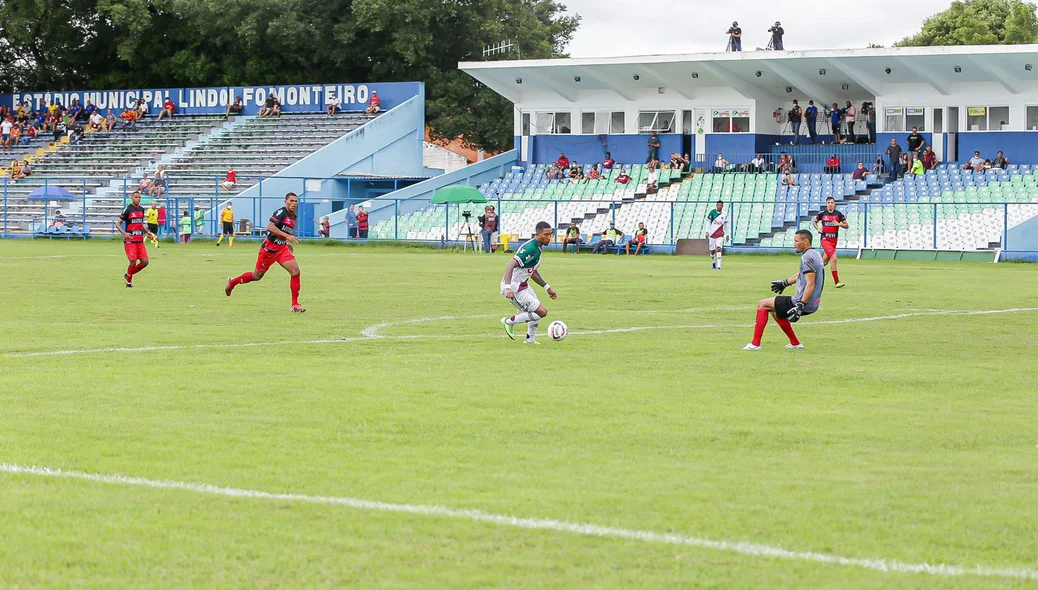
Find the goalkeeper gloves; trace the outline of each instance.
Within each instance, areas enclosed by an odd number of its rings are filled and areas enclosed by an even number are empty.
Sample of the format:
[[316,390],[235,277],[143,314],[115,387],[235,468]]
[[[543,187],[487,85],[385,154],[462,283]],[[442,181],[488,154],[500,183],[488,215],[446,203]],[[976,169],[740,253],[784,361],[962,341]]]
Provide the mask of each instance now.
[[783,279],[781,280],[773,281],[771,284],[771,290],[777,294],[781,294],[784,290],[789,284],[787,280]]
[[794,301],[794,305],[787,313],[787,320],[792,323],[796,323],[801,317],[803,315],[804,305],[801,301]]

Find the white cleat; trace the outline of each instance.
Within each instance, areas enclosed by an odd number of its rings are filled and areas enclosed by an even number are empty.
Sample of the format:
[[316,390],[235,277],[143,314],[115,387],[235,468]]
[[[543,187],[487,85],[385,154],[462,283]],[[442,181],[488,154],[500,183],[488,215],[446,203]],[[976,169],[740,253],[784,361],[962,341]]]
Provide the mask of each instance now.
[[742,350],[746,350],[753,351],[760,350],[761,348],[760,346],[752,345],[754,344],[750,343],[745,346],[744,346]]
[[525,344],[540,345],[540,342],[534,339],[533,340],[529,339],[525,339],[524,342]]
[[791,344],[787,344],[785,348],[791,350],[803,349],[806,347],[801,343],[796,345]]

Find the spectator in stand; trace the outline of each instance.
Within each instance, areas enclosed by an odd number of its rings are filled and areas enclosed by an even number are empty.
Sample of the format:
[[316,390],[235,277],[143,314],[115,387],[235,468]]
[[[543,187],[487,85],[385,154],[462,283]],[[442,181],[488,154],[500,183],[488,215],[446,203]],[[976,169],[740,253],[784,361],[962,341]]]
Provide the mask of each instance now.
[[891,138],[890,146],[885,151],[889,158],[888,172],[889,174],[889,180],[893,181],[897,179],[899,173],[902,149],[897,142],[896,138]]
[[112,132],[115,128],[117,120],[116,116],[111,109],[108,109],[103,128],[105,132]]
[[369,216],[362,206],[358,206],[357,213],[357,219],[358,237],[361,239],[367,239],[369,230]]
[[282,105],[278,97],[274,94],[274,102],[272,111],[271,116],[275,118],[280,118],[282,109]]
[[669,168],[673,170],[680,170],[682,167],[681,153],[672,153],[670,159],[669,164]]
[[142,178],[139,182],[136,191],[142,194],[150,194],[152,186],[152,181],[148,177],[148,173],[144,172]]
[[559,166],[557,162],[553,162],[549,168],[546,172],[546,177],[550,180],[558,180],[564,178],[564,174],[563,169]]
[[338,110],[340,109],[340,105],[335,93],[332,92],[327,94],[326,99],[327,106],[326,107],[326,113],[329,118],[333,117]]
[[878,176],[883,176],[885,169],[885,163],[882,155],[877,155],[877,158],[872,169],[871,173]]
[[237,183],[236,182],[237,174],[233,167],[234,166],[229,166],[226,174],[225,179],[219,186],[226,191],[233,191],[235,188]]
[[347,226],[348,230],[348,237],[354,239],[358,238],[358,231],[357,216],[354,205],[350,204],[348,208],[346,215]]
[[67,112],[67,116],[70,122],[78,119],[82,109],[81,105],[79,103],[78,99],[74,99],[71,104]]
[[998,151],[996,157],[991,164],[992,168],[1006,169],[1010,162],[1004,157],[1003,151]]
[[691,170],[691,159],[690,154],[687,153],[682,156],[682,169],[681,167],[682,174],[689,174]]
[[571,183],[576,184],[583,180],[583,171],[581,165],[580,167],[576,161],[571,164],[569,176]]
[[137,116],[137,119],[143,119],[147,115],[149,111],[149,107],[148,103],[145,99],[141,98],[136,101],[134,110]]
[[784,153],[780,155],[780,159],[778,167],[778,171],[781,175],[785,173],[794,174],[797,172],[796,163],[794,159],[791,155]]
[[95,110],[89,117],[88,124],[91,131],[99,131],[103,129],[103,125],[104,119],[100,113]]
[[925,175],[925,169],[921,159],[916,157],[915,159],[911,159],[910,168],[912,176],[921,176]]
[[381,104],[380,99],[376,91],[372,91],[370,99],[368,108],[365,110],[365,114],[373,115],[379,113],[381,108]]
[[783,187],[784,186],[789,187],[796,186],[796,181],[792,174],[787,170],[783,175],[781,183]]
[[602,169],[607,171],[611,171],[615,164],[615,162],[612,157],[610,152],[605,152],[605,159],[602,163]]
[[927,146],[920,156],[920,160],[921,160],[925,170],[935,170],[939,162],[935,154],[933,151],[931,146]]
[[152,181],[152,186],[149,194],[154,197],[159,197],[163,195],[167,188],[168,178],[164,165],[160,165],[157,170]]
[[183,243],[185,244],[189,243],[192,233],[194,223],[189,210],[185,209],[179,223],[180,231],[180,235]]
[[53,130],[53,141],[56,143],[66,136],[67,130],[66,126],[63,120],[59,119],[55,124]]
[[659,177],[658,170],[654,167],[650,166],[648,175],[647,180],[647,194],[653,194],[657,192],[657,188]]
[[872,102],[864,102],[860,111],[861,116],[864,118],[868,137],[868,141],[871,145],[876,143],[876,112]]
[[20,138],[22,134],[22,125],[19,123],[17,123],[12,126],[10,140],[8,143],[9,149],[15,145],[20,143]]
[[565,170],[570,168],[570,160],[566,157],[564,153],[560,153],[559,158],[555,161],[561,169]]
[[55,210],[54,217],[52,218],[51,227],[55,229],[60,229],[64,227],[66,218],[59,210]]
[[964,170],[971,170],[978,171],[982,169],[985,160],[980,156],[980,152],[976,151],[972,159],[965,163],[963,167]]
[[265,118],[273,116],[274,109],[274,105],[276,100],[274,94],[272,93],[267,95],[263,106],[259,110],[257,118]]
[[600,164],[596,163],[588,173],[586,177],[588,181],[593,180],[599,180],[601,177],[601,173],[599,169]]
[[28,177],[32,175],[34,171],[33,170],[30,160],[26,158],[23,161],[22,168],[21,172],[23,177]]
[[987,159],[986,159],[981,167],[981,168],[977,171],[982,172],[992,169],[991,160]]
[[565,236],[562,243],[562,253],[566,254],[567,246],[571,244],[573,245],[573,253],[577,254],[579,251],[581,240],[579,226],[574,222],[567,228]]
[[911,174],[911,162],[907,153],[903,152],[901,155],[900,169],[900,173],[902,177],[907,176]]
[[11,136],[14,125],[10,118],[4,118],[0,123],[0,146],[7,150],[11,149],[12,140]]
[[626,170],[621,170],[620,175],[616,178],[616,183],[624,185],[628,184],[631,180],[631,178],[628,174]]
[[77,124],[70,135],[69,139],[71,145],[78,145],[83,137],[84,131],[82,126]]
[[647,143],[648,147],[648,155],[646,163],[648,163],[658,159],[659,150],[661,146],[661,144],[656,131],[652,131],[649,139]]
[[760,153],[756,153],[755,157],[747,166],[747,171],[753,173],[761,173],[766,172],[766,162]]
[[626,255],[631,257],[630,246],[632,242],[636,244],[636,249],[634,255],[637,256],[645,245],[647,240],[647,230],[643,222],[639,222],[638,228],[634,233],[631,240],[626,243],[625,246]]
[[121,127],[123,131],[131,130],[132,131],[136,131],[136,123],[137,114],[134,110],[127,107],[125,108],[120,116],[122,120]]
[[20,163],[16,160],[10,160],[10,167],[8,171],[10,178],[15,179],[20,179],[24,177],[24,175],[22,172]]
[[600,234],[601,238],[595,245],[593,249],[593,254],[598,254],[600,250],[604,253],[607,253],[608,248],[614,245],[619,238],[623,236],[623,232],[615,228],[615,224],[611,222],[608,229]]
[[176,111],[176,104],[167,96],[163,104],[163,107],[157,119],[160,120],[167,116],[171,121]]
[[319,223],[319,236],[323,238],[330,238],[330,221],[328,216],[324,216]]
[[88,99],[84,108],[82,112],[84,116],[83,119],[85,121],[89,121],[92,116],[99,111],[95,105]]
[[19,142],[19,145],[29,145],[37,136],[37,131],[34,125],[30,122],[25,124],[23,130],[22,135]]
[[841,165],[840,160],[837,155],[833,152],[827,161],[824,169],[825,173],[830,174],[841,174]]
[[225,115],[225,119],[229,119],[229,117],[232,113],[237,116],[241,114],[244,108],[243,102],[241,96],[235,96],[232,103],[227,105],[227,109]]
[[856,167],[852,174],[852,178],[855,180],[864,180],[868,173],[863,162],[859,162]]
[[856,138],[854,129],[854,125],[856,120],[856,112],[851,101],[846,101],[846,106],[844,110],[844,115],[847,126],[847,135],[848,143],[856,143]]
[[713,170],[714,173],[721,173],[725,171],[729,165],[729,161],[724,158],[723,154],[719,153],[714,163]]
[[926,144],[925,138],[918,133],[918,128],[914,126],[907,138],[907,154],[908,152],[910,163],[919,158],[919,153]]
[[809,106],[805,110],[804,114],[806,121],[811,144],[817,144],[817,124],[818,108],[814,104],[813,100],[809,100]]
[[484,253],[493,253],[493,235],[497,233],[499,220],[493,205],[485,206],[484,215],[477,217],[483,242]]

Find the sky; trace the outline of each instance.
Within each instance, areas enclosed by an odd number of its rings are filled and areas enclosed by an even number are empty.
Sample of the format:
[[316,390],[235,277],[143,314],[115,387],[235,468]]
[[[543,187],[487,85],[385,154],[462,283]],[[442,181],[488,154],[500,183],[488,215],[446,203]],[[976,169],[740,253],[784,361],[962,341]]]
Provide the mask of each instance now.
[[834,4],[839,7],[835,18],[825,3],[775,0],[560,0],[573,13],[581,15],[582,23],[567,51],[572,57],[604,57],[724,51],[728,40],[726,33],[733,20],[738,21],[743,31],[743,51],[766,46],[771,35],[767,31],[777,19],[783,22],[785,49],[843,49],[866,48],[871,42],[887,46],[918,31],[926,18],[950,7],[952,0],[849,0]]

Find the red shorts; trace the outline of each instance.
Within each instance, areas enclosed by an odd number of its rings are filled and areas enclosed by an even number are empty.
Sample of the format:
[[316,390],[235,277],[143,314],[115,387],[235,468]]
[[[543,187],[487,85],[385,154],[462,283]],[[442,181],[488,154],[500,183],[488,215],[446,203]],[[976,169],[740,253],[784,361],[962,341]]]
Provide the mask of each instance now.
[[821,245],[824,252],[830,259],[836,256],[836,252],[837,242],[834,240],[822,240]]
[[283,264],[295,260],[294,255],[287,245],[279,248],[273,252],[269,252],[264,246],[260,248],[255,269],[265,272],[271,268],[275,264]]
[[126,256],[130,262],[138,260],[147,260],[149,257],[144,242],[140,243],[124,243],[124,248]]

